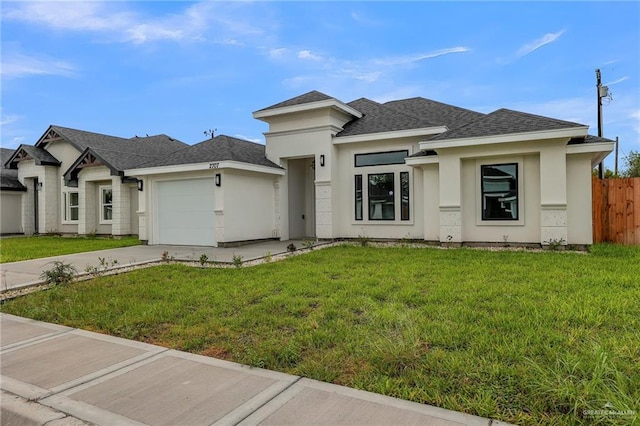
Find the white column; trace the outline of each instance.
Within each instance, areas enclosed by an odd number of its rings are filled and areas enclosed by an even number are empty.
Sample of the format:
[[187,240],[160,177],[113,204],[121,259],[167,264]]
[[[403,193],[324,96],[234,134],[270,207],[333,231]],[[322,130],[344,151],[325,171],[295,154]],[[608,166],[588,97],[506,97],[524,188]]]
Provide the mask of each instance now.
[[113,205],[112,228],[112,235],[127,235],[131,233],[130,221],[131,213],[130,191],[128,186],[122,184],[120,176],[116,176],[112,178],[112,201]]
[[462,223],[461,200],[461,161],[459,157],[442,155],[440,159],[439,168],[440,171],[446,171],[446,180],[440,176],[439,183],[439,195],[440,201],[439,210],[440,232],[440,242],[451,243],[462,243]]
[[566,147],[564,143],[559,143],[541,150],[540,157],[540,194],[541,204],[540,208],[541,228],[541,240],[542,244],[548,244],[553,242],[566,244],[568,236],[567,229],[567,189]]

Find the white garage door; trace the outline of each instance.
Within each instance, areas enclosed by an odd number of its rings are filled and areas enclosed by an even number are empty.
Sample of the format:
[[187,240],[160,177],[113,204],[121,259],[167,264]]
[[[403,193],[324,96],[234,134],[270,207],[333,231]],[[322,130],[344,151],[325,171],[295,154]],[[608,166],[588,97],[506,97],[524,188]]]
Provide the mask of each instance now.
[[194,245],[215,246],[214,181],[211,177],[205,179],[192,179],[158,182],[158,208],[157,212],[158,222],[158,244]]

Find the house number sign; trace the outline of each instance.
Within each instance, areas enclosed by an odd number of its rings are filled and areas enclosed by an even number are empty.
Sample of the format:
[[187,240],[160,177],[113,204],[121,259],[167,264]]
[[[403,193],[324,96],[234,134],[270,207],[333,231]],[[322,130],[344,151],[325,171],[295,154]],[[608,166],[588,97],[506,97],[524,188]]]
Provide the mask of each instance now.
[[209,169],[218,169],[219,167],[219,163],[217,162],[213,162],[215,163],[209,163]]

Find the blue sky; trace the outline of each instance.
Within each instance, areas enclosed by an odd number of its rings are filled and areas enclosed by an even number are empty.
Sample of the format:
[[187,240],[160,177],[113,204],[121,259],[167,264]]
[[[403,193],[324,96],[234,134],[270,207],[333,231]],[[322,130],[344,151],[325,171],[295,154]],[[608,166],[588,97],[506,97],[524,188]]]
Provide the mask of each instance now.
[[[204,140],[205,129],[261,142],[268,125],[252,118],[251,112],[315,89],[346,102],[365,96],[378,102],[420,96],[486,113],[503,107],[588,124],[591,134],[597,134],[595,68],[601,68],[603,80],[613,94],[604,107],[604,136],[613,139],[619,135],[621,156],[633,149],[640,150],[640,2],[154,2],[150,1],[28,2],[1,1],[1,141],[3,148],[35,143],[50,124],[126,137],[165,133],[191,144]],[[613,168],[613,155],[605,163]]]

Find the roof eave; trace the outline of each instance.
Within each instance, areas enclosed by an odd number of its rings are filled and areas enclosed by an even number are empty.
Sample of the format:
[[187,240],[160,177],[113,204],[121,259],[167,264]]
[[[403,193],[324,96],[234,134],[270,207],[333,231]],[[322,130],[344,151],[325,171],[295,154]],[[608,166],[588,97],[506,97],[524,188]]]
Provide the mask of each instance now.
[[615,148],[615,140],[610,142],[597,142],[573,145],[567,145],[567,155],[584,154],[591,154],[591,162],[593,166],[603,161]]
[[363,134],[347,136],[338,136],[333,138],[333,144],[342,144],[373,141],[411,137],[430,136],[443,133],[448,130],[446,126],[439,126],[435,127],[401,130]]
[[432,141],[422,141],[419,144],[421,150],[429,150],[470,146],[520,142],[536,140],[543,140],[563,138],[569,138],[587,136],[588,125],[578,127],[539,131],[507,134],[502,134],[476,137],[447,139]]
[[285,170],[279,167],[273,167],[230,160],[217,161],[208,162],[193,163],[163,166],[149,167],[133,169],[128,169],[124,171],[125,175],[130,176],[141,176],[161,174],[186,172],[227,169],[233,169],[257,172],[262,173],[278,175],[285,175]]
[[364,115],[355,109],[335,99],[329,99],[325,100],[283,107],[257,111],[253,112],[253,118],[265,121],[270,117],[307,111],[325,108],[333,108],[343,112],[356,118],[360,118]]

